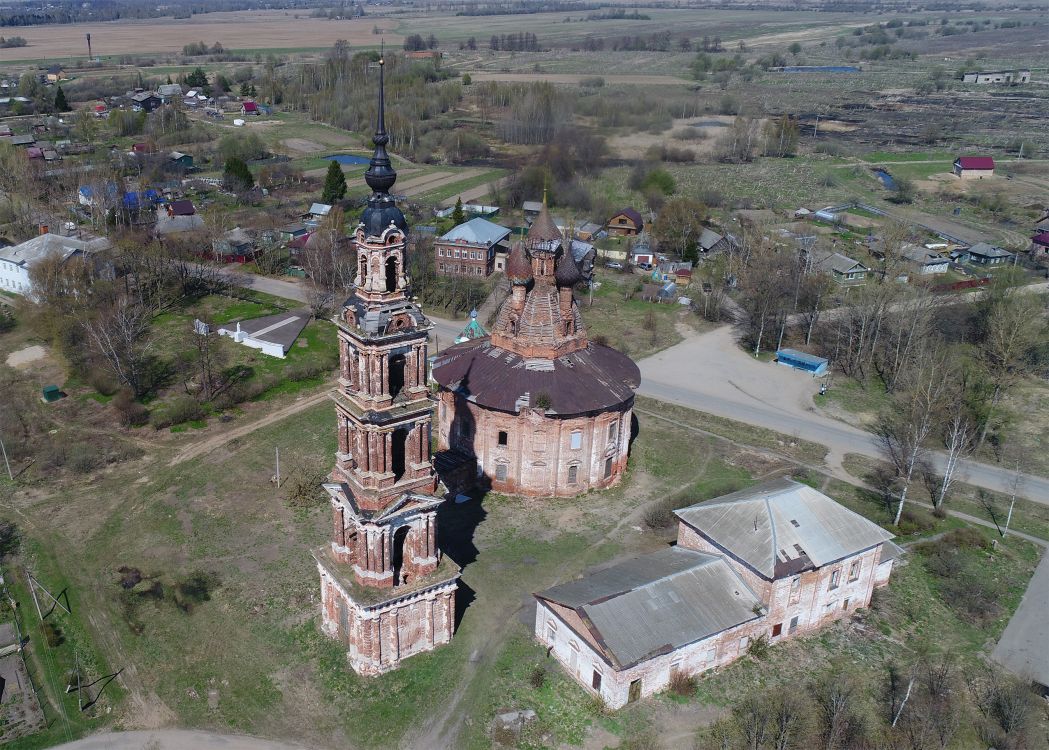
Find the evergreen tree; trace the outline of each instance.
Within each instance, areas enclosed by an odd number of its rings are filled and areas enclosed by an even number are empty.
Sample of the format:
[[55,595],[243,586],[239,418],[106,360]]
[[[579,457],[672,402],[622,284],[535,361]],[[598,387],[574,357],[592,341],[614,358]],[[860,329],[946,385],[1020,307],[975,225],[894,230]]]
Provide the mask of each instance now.
[[223,180],[226,188],[235,192],[245,192],[253,188],[254,184],[254,179],[250,170],[244,160],[236,157],[231,157],[225,162]]
[[454,227],[457,226],[465,222],[465,215],[461,198],[461,196],[458,198],[451,216]]
[[322,203],[333,205],[345,197],[347,186],[344,174],[338,162],[333,160],[329,164],[322,193]]
[[59,87],[58,85],[55,97],[54,104],[55,110],[60,113],[69,111],[70,109],[63,90],[60,85]]

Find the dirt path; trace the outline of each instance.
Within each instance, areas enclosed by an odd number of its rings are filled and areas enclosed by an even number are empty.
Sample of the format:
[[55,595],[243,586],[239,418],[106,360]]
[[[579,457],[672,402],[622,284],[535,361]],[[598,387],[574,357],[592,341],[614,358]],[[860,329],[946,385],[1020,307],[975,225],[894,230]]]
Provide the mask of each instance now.
[[446,207],[450,207],[455,205],[457,198],[461,198],[464,203],[466,203],[480,199],[485,199],[489,196],[492,185],[501,182],[504,178],[497,177],[490,181],[483,184],[464,191],[454,196],[452,196],[442,201],[442,206]]
[[[582,79],[595,77],[591,74],[506,73],[489,71],[470,71],[471,78],[475,81],[497,81],[526,83],[540,81],[562,84],[578,85]],[[611,74],[601,76],[608,85],[691,85],[695,82],[686,79],[668,75],[647,75],[637,74],[631,75]]]
[[445,186],[470,179],[483,173],[483,169],[476,168],[453,172],[442,172],[430,175],[425,178],[418,178],[418,181],[410,181],[399,190],[402,195],[411,196],[429,192]]
[[58,746],[63,750],[304,750],[305,746],[261,739],[242,735],[234,735],[196,730],[173,729],[115,732],[102,733]]
[[167,465],[174,466],[197,457],[213,450],[235,439],[251,433],[261,428],[282,420],[290,416],[322,402],[328,397],[328,390],[306,397],[301,397],[293,403],[277,410],[259,419],[249,423],[207,438],[184,448],[173,456]]

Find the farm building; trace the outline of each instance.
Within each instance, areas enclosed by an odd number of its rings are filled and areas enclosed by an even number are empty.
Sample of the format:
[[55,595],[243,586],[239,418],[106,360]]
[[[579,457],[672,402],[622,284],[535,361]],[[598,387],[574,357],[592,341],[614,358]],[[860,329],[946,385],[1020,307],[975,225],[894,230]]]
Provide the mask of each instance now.
[[998,84],[1029,83],[1031,76],[1031,70],[1022,69],[1021,70],[1003,71],[980,71],[963,74],[963,83],[990,84]]
[[254,258],[256,253],[256,247],[254,239],[250,233],[239,227],[237,227],[223,234],[212,242],[213,257],[224,263],[242,263],[247,262]]
[[240,110],[241,114],[258,116],[260,113],[260,109],[257,103],[253,101],[243,101]]
[[183,93],[182,86],[177,83],[172,83],[170,84],[163,84],[157,87],[157,95],[161,97],[165,102],[177,98],[182,97]]
[[776,363],[811,373],[815,376],[824,375],[827,371],[829,363],[827,359],[793,349],[787,348],[776,351]]
[[607,223],[607,230],[609,235],[626,236],[635,236],[641,233],[644,227],[644,222],[639,212],[632,208],[625,208],[610,217]]
[[968,248],[969,262],[975,265],[992,266],[1003,265],[1013,260],[1013,255],[999,247],[992,246],[987,243],[979,243]]
[[704,228],[699,238],[698,243],[699,249],[705,253],[713,253],[732,250],[736,244],[735,238],[730,235],[722,235],[709,228]]
[[178,151],[171,151],[167,160],[169,165],[180,170],[191,170],[194,166],[194,160],[192,155]]
[[725,666],[745,654],[751,642],[764,637],[772,644],[814,632],[869,605],[874,588],[887,585],[899,549],[888,532],[809,486],[783,478],[675,511],[679,521],[677,545],[536,593],[535,637],[575,680],[613,709],[666,689],[674,673],[693,675]]
[[487,278],[495,269],[495,256],[498,251],[507,252],[509,248],[510,229],[479,217],[460,224],[436,240],[434,244],[436,274],[443,276],[468,276],[478,278]]
[[955,175],[962,179],[981,179],[984,177],[993,176],[995,167],[994,161],[992,157],[982,156],[967,156],[957,158],[953,166],[953,170]]

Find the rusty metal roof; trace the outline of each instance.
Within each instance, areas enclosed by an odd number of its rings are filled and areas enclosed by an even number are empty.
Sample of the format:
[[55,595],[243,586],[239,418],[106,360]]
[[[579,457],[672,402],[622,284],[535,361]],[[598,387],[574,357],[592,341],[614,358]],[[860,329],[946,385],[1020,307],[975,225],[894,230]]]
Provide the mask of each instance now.
[[547,412],[568,416],[603,410],[631,401],[640,382],[640,369],[629,357],[611,348],[591,342],[584,348],[552,359],[530,358],[493,345],[488,337],[448,347],[434,361],[431,374],[442,386],[458,392],[465,398],[482,406],[516,414],[522,405],[536,402],[542,394],[548,398]]
[[668,652],[756,618],[760,601],[722,557],[675,546],[592,573],[582,578],[540,592],[535,596],[573,609],[589,630],[588,637],[619,670]]
[[676,511],[677,517],[768,579],[789,575],[808,568],[819,567],[879,545],[893,538],[892,534],[860,515],[844,507],[823,493],[788,478],[780,478],[753,487],[710,500]]

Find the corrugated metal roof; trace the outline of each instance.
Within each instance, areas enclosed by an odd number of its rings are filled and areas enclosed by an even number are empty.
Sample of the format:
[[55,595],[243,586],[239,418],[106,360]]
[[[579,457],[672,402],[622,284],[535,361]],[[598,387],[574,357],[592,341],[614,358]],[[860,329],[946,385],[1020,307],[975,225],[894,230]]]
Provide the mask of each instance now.
[[756,618],[759,600],[721,556],[707,554],[680,547],[672,547],[598,571],[583,578],[554,587],[535,595],[574,609],[588,627],[598,646],[620,670],[661,653],[665,653]]
[[509,237],[511,230],[508,228],[489,221],[483,218],[474,218],[455,227],[441,237],[440,240],[448,242],[463,241],[473,244],[488,246],[503,241]]
[[810,567],[818,567],[871,548],[893,538],[892,534],[813,488],[789,479],[781,478],[676,511],[678,517],[769,579]]
[[970,255],[977,255],[991,258],[1012,257],[1012,254],[998,247],[982,242],[974,245],[969,248]]

